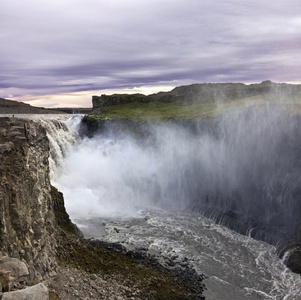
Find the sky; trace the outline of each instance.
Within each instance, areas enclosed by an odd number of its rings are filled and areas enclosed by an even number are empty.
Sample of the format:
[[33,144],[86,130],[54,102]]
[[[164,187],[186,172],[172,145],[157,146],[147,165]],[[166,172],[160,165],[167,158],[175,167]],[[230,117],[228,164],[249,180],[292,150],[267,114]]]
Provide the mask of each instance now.
[[249,83],[267,81],[301,83],[301,7],[299,1],[289,0],[243,0],[100,0],[0,0],[0,97],[25,102],[35,106],[56,107],[88,107],[92,105],[92,95],[141,92],[146,94],[170,90],[175,86],[207,82],[240,82]]

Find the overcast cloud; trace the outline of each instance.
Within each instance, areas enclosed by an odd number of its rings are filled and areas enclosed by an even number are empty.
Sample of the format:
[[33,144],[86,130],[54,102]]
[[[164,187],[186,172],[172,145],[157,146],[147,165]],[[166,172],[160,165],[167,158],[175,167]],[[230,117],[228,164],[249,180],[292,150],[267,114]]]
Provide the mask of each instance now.
[[286,1],[282,0],[262,1],[234,0],[230,1],[212,0],[74,0],[0,0],[0,97],[8,98],[31,99],[47,99],[49,106],[56,105],[50,95],[77,93],[96,94],[105,90],[152,86],[165,88],[185,84],[207,82],[258,82],[268,79],[279,82],[301,82],[301,9],[299,1]]

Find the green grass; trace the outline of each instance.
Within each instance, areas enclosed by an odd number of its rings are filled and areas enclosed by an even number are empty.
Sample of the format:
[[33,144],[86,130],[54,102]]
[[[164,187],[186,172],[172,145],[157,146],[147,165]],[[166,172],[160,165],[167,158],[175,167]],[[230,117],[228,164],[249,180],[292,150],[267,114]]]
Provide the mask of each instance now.
[[262,105],[270,103],[274,103],[283,107],[289,111],[294,113],[301,114],[301,99],[298,97],[292,97],[275,101],[267,96],[253,96],[244,98],[219,102],[213,99],[200,99],[186,104],[180,101],[166,102],[155,101],[146,103],[136,102],[119,105],[109,106],[99,109],[94,110],[88,118],[101,119],[107,118],[112,119],[126,119],[139,121],[140,120],[156,121],[157,120],[187,120],[200,119],[220,115],[228,111],[248,106],[258,105]]
[[173,119],[178,120],[188,120],[218,115],[230,110],[248,105],[253,105],[266,103],[267,101],[259,97],[251,97],[242,99],[218,103],[212,99],[204,99],[185,104],[179,101],[169,102],[162,102],[156,101],[145,103],[137,102],[105,107],[101,109],[94,110],[91,116],[93,118],[101,118],[118,119],[118,118],[134,120],[148,120],[152,121],[157,120],[169,120]]
[[[117,119],[119,118],[131,120],[151,120],[188,120],[223,114],[224,112],[246,106],[272,103],[276,105],[280,105],[291,112],[301,114],[301,85],[296,85],[284,83],[274,83],[267,80],[260,83],[247,85],[242,83],[210,83],[194,84],[183,86],[179,86],[168,92],[162,92],[148,96],[137,94],[131,95],[119,94],[103,96],[94,98],[93,106],[100,107],[92,112],[91,118],[102,118]],[[119,105],[109,106],[105,106],[110,103]]]

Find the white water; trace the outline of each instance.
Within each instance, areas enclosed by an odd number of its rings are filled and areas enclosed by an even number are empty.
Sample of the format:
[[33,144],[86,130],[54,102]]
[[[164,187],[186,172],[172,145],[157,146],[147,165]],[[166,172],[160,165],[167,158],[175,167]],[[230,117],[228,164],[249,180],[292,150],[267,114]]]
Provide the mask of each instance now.
[[[46,126],[51,141],[52,165],[52,183],[64,193],[67,211],[80,227],[87,237],[92,237],[111,242],[118,242],[130,249],[145,248],[147,254],[172,258],[179,266],[188,264],[199,273],[209,277],[204,281],[208,289],[205,294],[207,300],[228,299],[234,300],[253,299],[296,300],[301,298],[301,277],[291,272],[276,255],[275,247],[236,233],[207,219],[196,213],[185,212],[176,208],[183,208],[182,196],[173,207],[171,201],[165,202],[165,208],[154,208],[157,200],[151,192],[151,197],[146,197],[149,191],[144,189],[156,190],[157,187],[151,187],[144,181],[158,175],[157,169],[164,171],[174,159],[161,166],[153,151],[137,145],[133,139],[116,140],[109,138],[79,139],[77,135],[77,120],[71,118],[66,122],[65,117],[56,124],[56,119],[44,121],[56,125]],[[171,152],[169,145],[165,150],[168,158],[180,159],[179,153],[187,151],[186,143],[180,144],[178,139],[174,136],[178,146],[176,151]],[[196,150],[189,144],[192,153]]]
[[[143,209],[134,217],[104,217],[87,220],[76,220],[87,237],[94,237],[109,242],[121,243],[129,249],[142,248],[150,255],[167,257],[173,260],[177,266],[187,264],[201,274],[209,277],[204,281],[208,290],[204,294],[208,300],[227,299],[235,300],[252,299],[288,299],[293,300],[301,299],[301,280],[300,276],[291,272],[277,256],[275,247],[234,232],[223,226],[217,225],[212,221],[197,214],[175,211]],[[165,264],[163,259],[161,264]]]

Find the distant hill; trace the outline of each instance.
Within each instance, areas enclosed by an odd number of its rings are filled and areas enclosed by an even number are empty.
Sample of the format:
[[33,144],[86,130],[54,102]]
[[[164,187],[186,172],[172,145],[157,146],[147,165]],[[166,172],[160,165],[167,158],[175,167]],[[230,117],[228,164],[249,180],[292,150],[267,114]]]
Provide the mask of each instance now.
[[35,107],[25,103],[6,99],[0,98],[0,114],[59,114],[66,113],[58,110],[48,109],[40,107]]
[[254,84],[232,83],[213,83],[193,84],[185,86],[179,86],[168,92],[162,92],[146,96],[142,94],[121,94],[94,96],[92,97],[93,111],[90,118],[113,119],[128,119],[135,120],[156,119],[167,120],[176,119],[187,120],[201,118],[218,115],[230,110],[245,106],[267,104],[276,104],[281,106],[296,113],[301,114],[301,85],[296,85],[284,83],[274,83],[269,80]]

